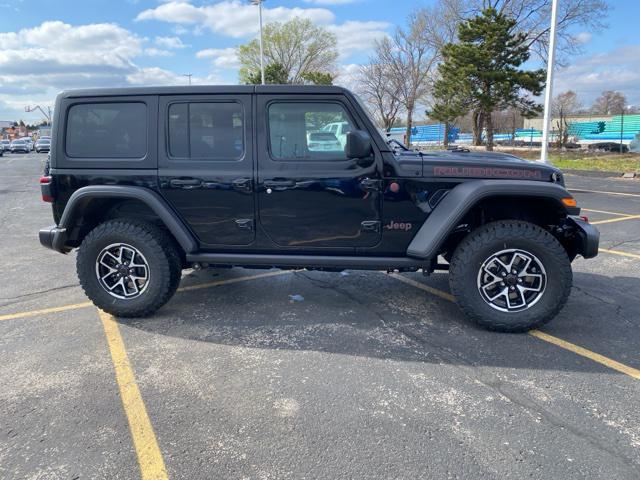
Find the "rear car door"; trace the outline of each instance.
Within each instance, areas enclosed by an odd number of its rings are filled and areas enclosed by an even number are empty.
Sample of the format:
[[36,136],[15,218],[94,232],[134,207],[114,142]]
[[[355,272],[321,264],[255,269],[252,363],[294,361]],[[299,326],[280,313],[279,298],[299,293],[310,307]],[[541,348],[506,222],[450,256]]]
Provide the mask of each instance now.
[[351,128],[365,128],[345,96],[330,95],[257,94],[258,128],[258,201],[260,225],[270,240],[279,246],[300,249],[336,249],[351,253],[356,247],[373,247],[380,241],[380,177],[373,154],[366,162],[347,158],[340,141],[328,125],[344,121],[345,131]]
[[194,233],[203,249],[230,246],[247,246],[255,240],[253,180],[252,129],[252,94],[217,95],[161,96],[159,101],[160,125],[158,156],[158,171],[161,193],[179,213]]

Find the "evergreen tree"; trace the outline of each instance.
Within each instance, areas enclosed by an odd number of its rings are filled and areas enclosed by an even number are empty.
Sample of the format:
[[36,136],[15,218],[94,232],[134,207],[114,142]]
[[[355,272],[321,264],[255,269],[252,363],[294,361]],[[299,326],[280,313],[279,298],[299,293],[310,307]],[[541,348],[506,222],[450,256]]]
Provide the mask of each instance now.
[[540,95],[544,86],[545,70],[526,71],[519,68],[529,59],[531,53],[524,33],[514,33],[515,20],[491,7],[483,10],[481,14],[460,24],[458,32],[458,43],[450,43],[443,48],[443,62],[439,68],[440,78],[436,86],[436,105],[446,116],[455,113],[459,115],[471,109],[482,119],[486,132],[487,151],[493,149],[493,127],[492,112],[513,106],[527,116],[539,111],[541,106],[526,96],[527,93],[535,96]]
[[[285,84],[289,83],[288,75],[283,66],[279,63],[270,63],[265,66],[265,84]],[[261,84],[261,73],[259,69],[246,74],[246,84]]]

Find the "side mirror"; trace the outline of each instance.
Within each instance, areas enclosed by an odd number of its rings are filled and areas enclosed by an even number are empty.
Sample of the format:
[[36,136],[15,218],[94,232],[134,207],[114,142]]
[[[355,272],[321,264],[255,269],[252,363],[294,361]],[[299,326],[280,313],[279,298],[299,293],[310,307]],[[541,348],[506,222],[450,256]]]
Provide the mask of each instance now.
[[352,130],[346,134],[346,143],[345,152],[348,158],[357,159],[366,158],[371,156],[373,151],[372,148],[371,136],[366,131],[360,130]]

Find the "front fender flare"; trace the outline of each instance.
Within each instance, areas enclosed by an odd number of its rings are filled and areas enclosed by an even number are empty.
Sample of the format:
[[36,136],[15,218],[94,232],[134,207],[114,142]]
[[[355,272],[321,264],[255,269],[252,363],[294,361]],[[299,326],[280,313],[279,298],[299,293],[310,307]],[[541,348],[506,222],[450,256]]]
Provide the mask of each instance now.
[[173,235],[182,248],[187,253],[194,253],[197,249],[197,243],[193,235],[178,216],[159,194],[147,188],[132,186],[101,185],[83,187],[77,190],[72,194],[67,203],[57,228],[62,231],[69,231],[73,228],[75,219],[82,214],[82,210],[88,201],[97,198],[117,198],[134,199],[140,201],[149,207],[159,218]]
[[562,198],[572,198],[571,194],[562,186],[558,184],[523,180],[473,180],[459,184],[449,192],[425,221],[412,240],[407,250],[407,255],[414,258],[427,259],[434,258],[450,233],[470,210],[480,201],[489,197],[502,196],[535,197],[552,199],[565,209],[568,215],[578,215],[580,210],[576,207],[566,207],[562,202]]

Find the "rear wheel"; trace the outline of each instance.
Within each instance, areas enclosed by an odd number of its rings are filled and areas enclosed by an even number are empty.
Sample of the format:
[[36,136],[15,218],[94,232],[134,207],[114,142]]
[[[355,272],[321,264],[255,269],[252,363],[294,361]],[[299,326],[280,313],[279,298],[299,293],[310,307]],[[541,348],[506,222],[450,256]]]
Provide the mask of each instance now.
[[539,327],[554,318],[567,301],[572,286],[572,272],[569,257],[560,243],[550,233],[536,225],[520,221],[498,221],[483,226],[469,234],[459,245],[453,255],[450,268],[450,286],[459,306],[469,318],[487,329],[509,332],[520,332]]
[[163,230],[150,223],[126,219],[116,219],[101,224],[92,230],[84,239],[79,249],[77,259],[77,273],[84,291],[96,306],[113,315],[124,317],[138,317],[152,314],[168,301],[175,292],[180,281],[181,271],[181,263],[179,255],[171,239]]

